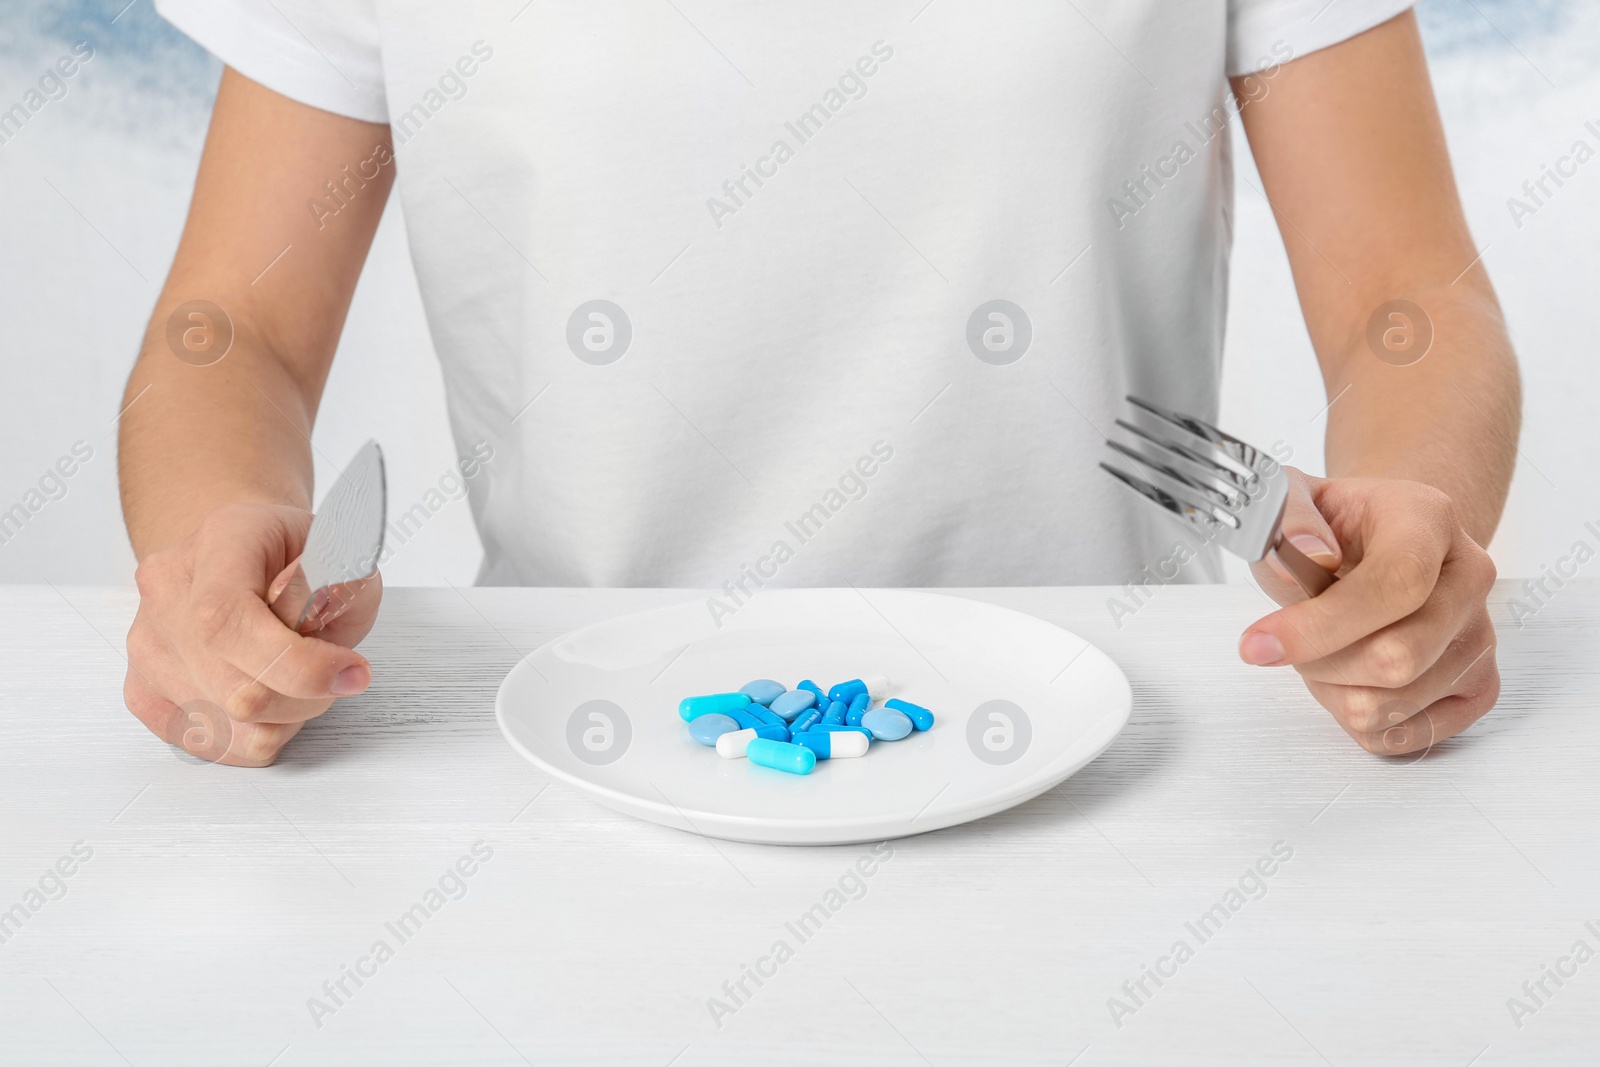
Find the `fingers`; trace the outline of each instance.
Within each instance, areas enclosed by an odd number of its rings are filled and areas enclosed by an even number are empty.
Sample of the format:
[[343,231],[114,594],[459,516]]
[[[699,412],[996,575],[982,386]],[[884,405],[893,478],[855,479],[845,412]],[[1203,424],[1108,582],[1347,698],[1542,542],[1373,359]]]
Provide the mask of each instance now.
[[148,655],[142,668],[131,658],[124,688],[125,702],[132,713],[154,734],[162,740],[201,759],[232,766],[261,767],[273,763],[283,747],[304,724],[298,721],[287,724],[236,722],[216,703],[201,699],[186,699],[181,706],[161,694],[152,682],[152,677],[162,673]]
[[149,731],[169,744],[179,745],[183,729],[178,706],[160,694],[147,680],[138,668],[131,663],[124,683],[124,697],[126,706]]
[[238,672],[276,692],[293,698],[316,699],[362,692],[370,681],[370,668],[365,659],[353,650],[317,638],[301,636],[288,629],[253,590],[228,586],[209,578],[206,586],[197,590],[194,598],[196,635],[199,655],[227,664]]
[[231,738],[226,750],[215,762],[230,766],[247,767],[264,767],[274,763],[282,749],[303,727],[303,721],[284,724],[233,722]]
[[1432,666],[1411,684],[1393,688],[1334,684],[1308,679],[1310,693],[1331,713],[1349,735],[1371,751],[1383,753],[1410,751],[1458,733],[1491,709],[1499,694],[1499,677],[1495,659],[1496,638],[1485,608]]
[[[1312,490],[1322,482],[1293,467],[1284,467],[1290,479],[1290,486],[1280,524],[1281,535],[1315,563],[1332,573],[1337,572],[1344,558],[1339,539],[1315,502]],[[1258,574],[1258,580],[1265,578],[1281,588],[1287,599],[1279,599],[1276,590],[1268,590],[1282,604],[1304,599],[1299,585],[1290,574],[1279,566],[1270,567],[1270,576]]]
[[215,661],[206,668],[208,679],[207,690],[231,720],[241,723],[286,723],[303,722],[321,715],[332,705],[334,697],[330,695],[315,697],[296,697],[285,694],[269,681],[276,667],[272,668],[257,677],[248,676],[230,664],[222,661]]
[[[1374,755],[1399,755],[1424,750],[1463,731],[1492,709],[1500,693],[1500,679],[1492,644],[1472,657],[1458,673],[1453,692],[1423,705],[1404,690],[1366,690],[1359,687],[1334,686],[1308,681],[1308,688],[1351,738]],[[1425,689],[1426,679],[1419,680],[1418,687]]]
[[[268,583],[280,570],[275,557],[286,554],[279,536],[275,554],[271,530],[238,530],[231,524],[196,543],[193,585],[190,596],[199,654],[223,660],[249,677],[286,696],[310,699],[361,692],[370,680],[370,668],[363,657],[348,648],[294,633],[275,616],[263,598]],[[273,573],[265,573],[264,562]]]
[[1484,570],[1473,561],[1453,556],[1447,558],[1431,597],[1419,610],[1402,620],[1358,640],[1327,657],[1296,665],[1296,670],[1308,681],[1394,689],[1414,683],[1433,667],[1457,638],[1466,637],[1462,623],[1478,614],[1488,625],[1484,607],[1490,582],[1483,580]]
[[1240,655],[1248,663],[1265,666],[1303,663],[1328,657],[1354,642],[1413,614],[1429,600],[1458,531],[1447,499],[1435,491],[1423,491],[1403,500],[1385,501],[1373,497],[1356,506],[1369,509],[1361,518],[1360,559],[1344,578],[1316,598],[1295,603],[1252,624],[1240,641]]
[[128,637],[130,671],[124,695],[130,709],[155,735],[204,759],[245,767],[269,764],[304,722],[323,713],[336,697],[362,692],[371,683],[371,665],[351,648],[372,626],[381,592],[380,580],[352,584],[325,607],[318,636],[303,636],[282,625],[263,599],[272,580],[299,550],[311,516],[295,508],[235,504],[212,513],[190,537],[143,560],[136,575],[141,595],[140,609]]

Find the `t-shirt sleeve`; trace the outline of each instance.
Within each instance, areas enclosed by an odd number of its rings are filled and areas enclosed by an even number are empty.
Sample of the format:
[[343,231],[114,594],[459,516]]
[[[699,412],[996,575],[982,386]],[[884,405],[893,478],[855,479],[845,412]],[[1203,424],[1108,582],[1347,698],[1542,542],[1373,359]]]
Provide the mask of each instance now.
[[298,102],[345,116],[371,122],[388,122],[377,20],[372,0],[156,0],[157,11],[190,38],[246,77]]
[[1249,74],[1347,40],[1390,19],[1415,5],[1415,0],[1228,0],[1227,75]]

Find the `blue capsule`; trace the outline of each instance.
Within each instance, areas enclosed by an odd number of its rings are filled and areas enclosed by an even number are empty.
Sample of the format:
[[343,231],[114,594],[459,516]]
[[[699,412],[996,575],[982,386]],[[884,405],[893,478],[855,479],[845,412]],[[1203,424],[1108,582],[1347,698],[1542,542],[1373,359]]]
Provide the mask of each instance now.
[[769,725],[786,726],[786,720],[777,714],[759,704],[753,703],[746,709],[748,713],[760,721]]
[[680,702],[679,713],[684,722],[690,722],[701,715],[710,714],[726,714],[731,710],[741,708],[750,704],[750,697],[741,693],[722,693],[716,694],[688,697]]
[[786,691],[784,686],[775,681],[767,679],[759,679],[745,684],[739,691],[749,697],[753,703],[768,707],[775,699]]
[[836,684],[829,689],[827,694],[830,700],[843,701],[848,704],[857,694],[867,694],[866,684],[859,679],[854,679],[849,681]]
[[884,741],[892,741],[902,739],[911,733],[913,728],[912,720],[901,711],[885,707],[866,712],[862,718],[861,725],[869,730],[876,739]]
[[786,692],[773,700],[769,710],[784,720],[791,720],[813,706],[816,700],[815,694],[802,688]]
[[847,705],[858,693],[863,693],[874,699],[882,695],[888,689],[888,680],[880,675],[854,679],[834,685],[828,692],[829,699],[846,701]]
[[733,719],[723,714],[711,713],[697,717],[687,725],[691,737],[702,745],[715,746],[718,739],[722,734],[738,730],[740,725]]
[[799,715],[790,725],[791,734],[799,733],[808,729],[820,722],[823,714],[821,710],[816,708],[812,708]]
[[754,679],[737,691],[685,697],[679,704],[679,715],[688,725],[688,733],[697,743],[715,748],[720,755],[730,759],[748,755],[755,764],[795,774],[811,774],[817,760],[865,756],[874,741],[894,741],[933,727],[935,715],[928,709],[901,699],[890,699],[875,710],[872,705],[888,691],[888,680],[877,675],[838,683],[826,694],[808,678],[789,691],[772,679]]
[[802,745],[759,738],[750,741],[745,753],[752,763],[789,773],[802,775],[811,773],[816,763],[816,754],[810,749]]
[[835,731],[811,730],[796,736],[794,742],[812,751],[816,759],[851,758],[866,755],[870,745],[870,739],[861,731],[846,728]]
[[894,698],[885,702],[884,707],[899,711],[904,714],[910,719],[917,730],[929,730],[934,724],[935,718],[932,712],[927,709],[900,699]]
[[750,710],[753,705],[747,705],[739,708],[733,708],[723,713],[734,720],[740,728],[751,729],[764,724],[763,720],[756,717]]

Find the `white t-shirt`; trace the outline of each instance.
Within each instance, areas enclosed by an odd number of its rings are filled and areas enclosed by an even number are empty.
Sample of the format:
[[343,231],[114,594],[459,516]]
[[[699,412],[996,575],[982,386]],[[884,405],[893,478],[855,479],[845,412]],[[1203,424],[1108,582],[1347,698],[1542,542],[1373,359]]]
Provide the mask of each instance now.
[[[910,0],[890,5],[837,0],[444,3],[398,0],[157,0],[162,13],[228,65],[293,100],[393,128],[399,196],[461,454],[495,450],[472,489],[488,584],[677,586],[750,590],[764,585],[964,585],[1124,583],[1170,555],[1183,530],[1097,468],[1104,433],[1127,392],[1206,417],[1217,409],[1231,219],[1228,74],[1258,71],[1258,92],[1270,92],[1275,65],[1355,35],[1405,10],[1410,0],[1008,0]],[[1203,557],[1185,576],[1215,578],[1216,560]],[[354,161],[345,189],[382,162]],[[337,209],[335,188],[310,213]]]

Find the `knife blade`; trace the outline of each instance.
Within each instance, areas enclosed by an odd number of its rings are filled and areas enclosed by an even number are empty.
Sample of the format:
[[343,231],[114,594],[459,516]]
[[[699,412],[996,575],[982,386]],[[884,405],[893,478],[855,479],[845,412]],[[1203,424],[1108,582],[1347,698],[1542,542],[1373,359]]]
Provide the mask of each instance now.
[[386,523],[386,479],[382,449],[374,439],[362,444],[323,499],[314,516],[302,554],[274,583],[277,593],[268,600],[274,614],[290,628],[303,633],[320,629],[348,607],[349,593],[339,587],[374,575],[383,546]]

